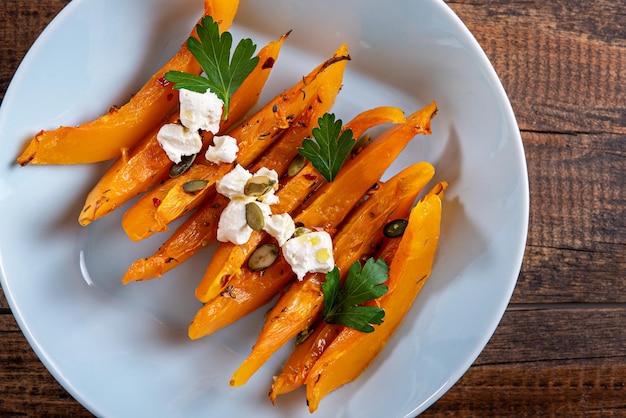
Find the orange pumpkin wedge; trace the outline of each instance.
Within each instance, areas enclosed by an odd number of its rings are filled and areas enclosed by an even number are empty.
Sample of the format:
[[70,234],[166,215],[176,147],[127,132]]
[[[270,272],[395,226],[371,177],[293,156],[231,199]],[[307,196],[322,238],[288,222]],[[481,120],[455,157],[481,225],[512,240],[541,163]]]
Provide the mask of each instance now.
[[440,183],[420,201],[411,212],[407,228],[390,264],[388,284],[390,290],[374,302],[386,311],[384,321],[373,333],[365,333],[345,327],[327,348],[313,366],[306,379],[307,404],[311,413],[318,408],[320,400],[334,389],[357,378],[375,358],[402,321],[417,295],[430,275],[439,239],[442,204],[442,193],[447,184]]
[[[275,403],[278,395],[285,394],[295,390],[304,385],[309,372],[324,351],[341,331],[344,326],[333,324],[327,324],[319,319],[312,328],[300,332],[296,339],[296,345],[282,368],[281,373],[274,378],[269,395],[271,402]],[[396,238],[376,238],[375,242],[382,241],[381,247],[378,251],[375,258],[385,260],[389,265],[402,239]],[[415,189],[413,193],[400,200],[397,207],[387,221],[408,218],[411,209],[420,189]]]
[[[217,240],[217,223],[223,209],[228,204],[228,199],[220,195],[216,194],[201,206],[181,227],[177,228],[169,239],[152,256],[136,260],[130,267],[122,278],[122,283],[128,283],[134,281],[147,280],[157,277],[181,264],[203,247]],[[278,214],[289,211],[308,195],[316,187],[319,182],[312,169],[304,170],[278,190],[277,195],[280,200],[273,208]],[[263,160],[269,169],[276,168],[272,161],[281,161],[278,155],[284,155],[282,148],[286,144],[290,144],[295,149],[293,140],[302,141],[304,126],[293,126],[279,141],[275,147],[271,149]],[[245,245],[232,247],[234,251],[241,251],[257,238],[259,234],[253,233],[251,239]],[[215,251],[212,260],[223,257],[224,252]],[[221,285],[215,283],[210,286],[217,286],[217,290],[213,293],[221,291]],[[204,224],[211,224],[213,228],[207,228]],[[219,248],[228,243],[220,243]],[[210,285],[205,281],[202,286]],[[273,157],[274,151],[279,154]]]
[[[201,301],[206,302],[220,292],[227,282],[227,278],[238,273],[249,256],[267,235],[262,231],[254,232],[246,244],[242,245],[237,245],[230,243],[220,243],[217,248],[203,277],[196,289],[196,297]],[[362,112],[345,125],[344,130],[351,129],[354,137],[358,138],[368,130],[378,125],[386,123],[400,124],[406,121],[404,114],[398,107],[378,107]],[[307,197],[311,189],[299,187],[297,183],[287,182],[286,190],[278,189],[279,202],[273,209],[275,213],[293,212]],[[295,156],[298,148],[307,134],[295,139],[293,143],[284,139],[277,145],[287,148],[282,159],[283,165],[277,170],[280,176],[287,169],[287,165]],[[268,154],[257,165],[275,169],[277,165]],[[302,173],[297,177],[308,177],[315,176],[321,182],[323,178],[317,174],[311,166],[307,164],[306,173]],[[316,113],[315,121],[325,112]],[[294,188],[297,193],[291,193]]]
[[[147,81],[141,89],[130,98],[128,102],[119,108],[113,108],[103,115],[96,119],[77,126],[63,126],[53,130],[42,130],[33,137],[17,160],[20,165],[35,164],[76,164],[100,162],[121,156],[143,138],[178,107],[178,94],[164,78],[164,74],[172,69],[200,75],[201,70],[200,66],[189,50],[185,42],[174,56]],[[227,30],[233,20],[239,5],[239,0],[230,1],[206,0],[205,5],[205,15],[211,15],[220,26],[221,31]],[[196,36],[194,28],[190,36]]]
[[[431,121],[437,111],[437,104],[434,102],[408,116],[405,123],[395,125],[388,129],[375,139],[359,153],[358,157],[347,161],[340,172],[343,177],[342,182],[334,181],[323,185],[315,201],[315,206],[311,205],[304,208],[302,213],[307,219],[306,226],[310,228],[320,228],[329,229],[332,224],[342,212],[344,207],[340,200],[337,200],[337,196],[347,197],[362,196],[365,190],[376,183],[382,175],[410,141],[418,134],[431,134]],[[345,189],[339,190],[337,185],[344,182],[350,186]],[[364,167],[361,162],[369,159],[372,162]]]
[[[87,197],[79,217],[79,223],[84,226],[99,218],[107,215],[136,196],[148,190],[156,184],[167,178],[172,164],[168,157],[159,144],[156,137],[159,130],[163,124],[159,124],[156,128],[145,137],[124,156],[115,161],[90,192]],[[248,113],[256,104],[287,35],[283,35],[278,41],[270,43],[259,51],[259,63],[233,95],[231,99],[230,117],[222,122],[220,131],[225,132]],[[177,110],[165,123],[175,123],[180,118]]]
[[[324,216],[315,213],[322,213],[329,204],[334,208],[331,213],[331,229],[336,228],[362,196],[382,175],[387,168],[416,134],[427,134],[431,132],[430,122],[437,109],[434,102],[411,115],[403,126],[408,125],[411,129],[392,127],[375,140],[344,167],[333,182],[336,193],[326,193],[324,199],[317,198],[321,193],[318,189],[310,199],[307,215],[299,214],[295,219],[313,227]],[[246,269],[230,278],[227,292],[211,299],[197,312],[188,330],[188,334],[191,339],[202,338],[238,320],[267,303],[288,284],[293,275],[289,266],[280,256],[277,262],[262,272],[252,272]],[[338,201],[334,202],[330,196],[335,196]]]
[[[384,183],[352,212],[333,241],[335,264],[343,278],[351,265],[362,258],[371,256],[378,240],[382,237],[382,229],[385,223],[398,207],[399,202],[404,201],[413,202],[422,188],[433,178],[434,168],[428,162],[421,162],[408,167]],[[321,285],[325,280],[325,273],[308,274],[302,281],[295,282],[279,299],[276,304],[268,313],[268,317],[250,354],[234,373],[231,379],[231,385],[238,386],[243,384],[279,349],[301,331],[307,329],[316,321],[323,306],[323,293]]]
[[[255,161],[288,128],[297,122],[313,100],[317,100],[325,86],[341,83],[346,62],[349,58],[346,45],[342,45],[333,56],[317,67],[308,75],[286,91],[278,95],[240,125],[228,134],[238,139],[239,153],[236,162],[245,167]],[[157,232],[168,230],[168,224],[196,208],[213,192],[215,182],[232,169],[232,164],[214,164],[205,160],[200,156],[189,170],[177,177],[169,179],[143,196],[124,214],[122,225],[128,236],[135,241],[141,240]],[[206,187],[192,194],[185,191],[185,182],[199,180],[206,182]]]

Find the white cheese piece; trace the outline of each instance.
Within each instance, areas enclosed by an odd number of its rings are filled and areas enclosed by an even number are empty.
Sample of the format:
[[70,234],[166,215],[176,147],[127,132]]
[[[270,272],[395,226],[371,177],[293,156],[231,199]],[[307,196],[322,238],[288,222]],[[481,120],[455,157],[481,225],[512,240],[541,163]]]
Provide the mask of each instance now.
[[263,229],[270,235],[276,239],[281,248],[285,243],[295,232],[295,224],[291,216],[287,213],[271,215],[265,218],[265,224]]
[[265,167],[260,167],[262,168],[259,168],[255,174],[255,175],[262,176],[266,176],[270,178],[272,180],[278,182],[278,175],[276,171],[272,169],[269,169]]
[[306,273],[310,272],[317,273],[326,273],[332,270],[334,266],[334,259],[332,249],[332,240],[329,234],[325,230],[308,233],[289,239],[282,247],[284,258],[290,265],[299,280],[303,279]]
[[160,145],[166,153],[168,157],[172,162],[177,163],[181,161],[182,156],[191,155],[198,153],[202,146],[202,140],[197,130],[190,130],[179,124],[167,124],[162,126],[157,134],[157,139]]
[[261,167],[255,174],[255,176],[267,176],[271,180],[275,182],[275,187],[262,196],[259,197],[258,200],[269,205],[278,203],[279,199],[275,194],[275,193],[278,188],[278,175],[276,171],[268,169],[265,167]]
[[[239,245],[243,245],[249,240],[253,230],[247,223],[246,216],[246,206],[249,202],[243,199],[235,199],[230,201],[223,211],[218,222],[217,239],[221,242],[230,242]],[[267,224],[271,217],[271,210],[269,205],[259,202],[255,202],[259,207],[263,214],[264,222]]]
[[231,163],[235,161],[239,150],[236,139],[227,135],[215,136],[213,139],[214,145],[210,145],[207,149],[205,156],[207,160],[217,164],[220,163]]
[[243,245],[248,241],[253,230],[248,225],[246,221],[246,202],[241,200],[231,200],[225,208],[222,213],[218,223],[217,238],[219,242],[231,242],[238,245]]
[[232,170],[215,183],[217,192],[229,198],[230,202],[224,210],[218,223],[217,239],[222,242],[230,242],[241,245],[248,241],[252,232],[246,221],[246,204],[252,202],[258,205],[263,213],[264,223],[263,229],[276,239],[281,246],[293,235],[295,228],[293,220],[289,214],[283,214],[273,215],[270,206],[278,201],[275,191],[278,186],[278,175],[276,171],[261,167],[254,175],[265,176],[276,182],[276,187],[261,196],[246,196],[245,191],[246,182],[254,176],[240,165],[236,165]]
[[232,170],[221,178],[216,184],[216,191],[230,199],[241,199],[249,201],[255,200],[254,197],[245,196],[244,189],[247,181],[252,177],[251,173],[240,165],[236,165]]
[[181,89],[179,93],[181,123],[186,127],[192,130],[202,130],[217,134],[219,131],[223,110],[223,102],[217,95],[209,90],[203,94],[185,89]]

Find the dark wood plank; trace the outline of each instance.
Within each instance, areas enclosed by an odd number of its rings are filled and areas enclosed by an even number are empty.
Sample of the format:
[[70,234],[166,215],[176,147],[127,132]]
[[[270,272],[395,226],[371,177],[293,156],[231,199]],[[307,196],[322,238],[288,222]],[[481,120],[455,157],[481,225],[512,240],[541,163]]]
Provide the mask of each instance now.
[[610,134],[583,135],[545,134],[524,132],[523,136],[529,173],[531,206],[529,231],[525,259],[513,301],[529,303],[579,302],[602,303],[626,303],[626,218],[623,213],[626,206],[626,136]]
[[542,305],[532,306],[526,305],[510,307],[489,343],[474,364],[458,383],[424,414],[424,416],[450,415],[455,416],[590,416],[594,417],[623,416],[626,412],[626,314],[626,306],[606,308],[592,308],[588,305],[582,304],[575,307]]
[[509,95],[521,129],[541,132],[604,133],[626,134],[626,63],[626,19],[624,3],[604,0],[591,2],[582,0],[545,2],[538,0],[529,0],[522,4],[504,0],[484,1],[451,1],[447,2],[467,25],[485,50],[501,79]]
[[9,306],[5,296],[2,288],[0,286],[0,315],[4,314],[6,315],[10,314],[9,310]]
[[[510,306],[488,344],[475,362],[474,365],[489,365],[523,363],[537,363],[559,361],[576,361],[580,359],[621,359],[626,362],[626,306],[621,305],[597,307],[589,304],[578,304],[548,305],[544,304],[530,305],[523,304]],[[626,374],[621,378],[626,379]]]
[[447,2],[468,25],[487,53],[509,95],[521,129],[529,169],[531,212],[528,242],[524,263],[513,298],[513,302],[540,303],[569,302],[626,303],[626,222],[623,213],[626,206],[626,99],[626,17],[623,11],[606,14],[615,7],[615,2],[601,1],[592,3],[583,1],[554,2],[528,1],[521,4],[500,1],[451,1]]
[[565,417],[622,417],[626,415],[626,392],[624,380],[626,373],[626,365],[623,358],[615,361],[582,360],[574,362],[562,362],[524,363],[500,365],[473,366],[452,389],[421,416],[427,417],[449,416],[454,417],[537,417],[542,416]]

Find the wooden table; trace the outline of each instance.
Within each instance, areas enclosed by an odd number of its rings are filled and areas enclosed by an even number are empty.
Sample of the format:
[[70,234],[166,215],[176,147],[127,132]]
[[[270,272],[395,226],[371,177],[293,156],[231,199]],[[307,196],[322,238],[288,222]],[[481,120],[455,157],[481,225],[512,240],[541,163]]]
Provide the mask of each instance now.
[[[482,354],[459,382],[423,416],[626,416],[626,13],[625,0],[571,1],[542,1],[468,0],[448,2],[478,39],[494,65],[511,100],[522,133],[529,170],[531,202],[529,235],[524,261],[515,292],[500,325]],[[88,412],[67,394],[42,365],[19,330],[4,297],[0,291],[0,416],[32,415],[89,416]],[[0,0],[0,100],[20,61],[34,40],[68,0]]]

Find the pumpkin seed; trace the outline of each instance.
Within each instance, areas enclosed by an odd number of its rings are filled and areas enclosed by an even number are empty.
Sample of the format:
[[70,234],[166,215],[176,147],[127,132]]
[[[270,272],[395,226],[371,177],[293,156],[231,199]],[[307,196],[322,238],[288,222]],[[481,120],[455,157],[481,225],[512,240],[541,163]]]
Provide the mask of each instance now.
[[299,154],[294,157],[289,166],[287,170],[287,174],[290,178],[294,176],[300,172],[304,166],[306,162],[306,161],[305,157]]
[[244,187],[244,194],[248,196],[262,196],[268,193],[277,183],[276,181],[271,179],[268,176],[261,175],[257,176],[254,176],[249,179]]
[[311,230],[303,226],[300,226],[295,229],[293,236],[296,237],[312,232]]
[[267,268],[273,264],[277,258],[279,253],[279,249],[277,245],[271,243],[267,243],[257,248],[251,255],[248,260],[247,264],[248,268],[252,271],[261,271]]
[[197,154],[192,154],[194,155],[182,156],[180,162],[173,165],[172,166],[169,171],[169,176],[172,178],[178,177],[185,172],[192,166]]
[[383,233],[386,237],[391,238],[396,238],[402,236],[408,224],[408,220],[404,219],[398,219],[391,221],[386,224],[383,229]]
[[261,231],[264,226],[264,216],[262,211],[258,204],[252,202],[246,203],[246,221],[249,226],[255,231]]
[[301,344],[307,340],[310,335],[311,335],[315,328],[314,326],[310,326],[310,327],[303,330],[298,333],[295,339],[295,345],[297,346]]
[[183,189],[185,192],[193,194],[203,189],[207,186],[208,182],[207,180],[192,180],[183,184]]

